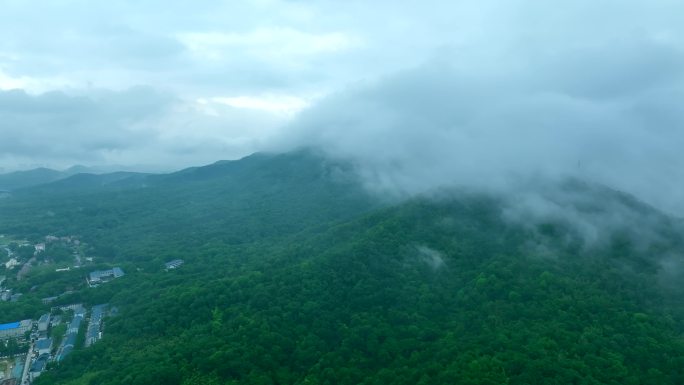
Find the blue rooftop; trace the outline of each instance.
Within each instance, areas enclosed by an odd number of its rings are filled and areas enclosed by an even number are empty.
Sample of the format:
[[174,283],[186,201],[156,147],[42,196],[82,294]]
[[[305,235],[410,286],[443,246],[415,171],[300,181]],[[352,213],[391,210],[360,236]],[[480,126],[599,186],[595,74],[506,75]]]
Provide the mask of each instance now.
[[59,361],[63,360],[66,356],[70,354],[73,349],[73,346],[65,346],[62,350],[61,354],[60,355],[57,359]]
[[73,333],[69,333],[71,334],[68,334],[64,343],[64,348],[71,346],[72,348],[75,346],[76,342],[77,334]]
[[15,329],[20,327],[20,322],[13,322],[15,323],[0,324],[0,331],[6,330]]
[[23,373],[24,365],[24,364],[23,360],[21,360],[17,359],[16,364],[14,368],[11,373],[11,377],[17,379],[21,379]]
[[80,326],[81,322],[83,318],[81,315],[76,315],[72,320],[69,325],[69,328],[74,328],[78,329]]
[[36,348],[40,350],[43,349],[47,349],[51,348],[52,344],[52,339],[50,338],[46,338],[48,339],[40,339],[36,341]]

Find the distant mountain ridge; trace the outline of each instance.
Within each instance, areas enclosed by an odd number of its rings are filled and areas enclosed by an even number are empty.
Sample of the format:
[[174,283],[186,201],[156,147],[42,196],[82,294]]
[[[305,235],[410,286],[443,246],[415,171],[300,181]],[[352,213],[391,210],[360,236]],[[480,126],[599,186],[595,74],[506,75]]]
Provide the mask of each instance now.
[[[312,173],[317,168],[311,168],[311,165],[323,162],[323,157],[315,151],[310,149],[304,149],[285,154],[274,154],[258,152],[240,159],[232,160],[220,160],[207,165],[190,167],[167,173],[149,173],[125,171],[119,171],[103,173],[93,172],[82,166],[75,166],[63,172],[46,169],[53,173],[41,179],[38,174],[23,183],[7,183],[8,187],[4,187],[0,178],[0,190],[21,190],[25,193],[49,194],[73,192],[77,190],[120,190],[151,187],[155,186],[160,188],[181,185],[189,183],[210,182],[217,179],[247,180],[252,176],[264,174],[261,178],[281,178],[287,175],[302,173],[302,169]],[[21,172],[31,176],[40,169]],[[334,168],[339,169],[346,168],[342,163],[337,163]]]
[[104,182],[109,183],[113,180],[117,180],[122,179],[122,175],[128,174],[130,176],[148,173],[129,171],[130,168],[122,166],[114,166],[105,168],[91,167],[80,165],[75,165],[62,171],[43,167],[27,170],[23,170],[4,173],[0,173],[0,191],[13,191],[45,185],[64,180],[77,175],[90,175],[90,177],[79,177],[82,178],[89,178],[94,182],[99,175],[110,175],[102,178]]
[[2,210],[7,218],[21,218],[7,233],[24,233],[27,229],[40,227],[54,233],[78,233],[91,239],[110,236],[116,227],[134,237],[146,228],[153,228],[168,242],[177,240],[176,231],[182,228],[189,232],[208,227],[216,234],[228,234],[230,239],[253,239],[269,234],[290,234],[332,219],[347,218],[376,206],[378,202],[365,191],[344,164],[329,160],[311,151],[297,151],[285,154],[255,154],[235,161],[220,161],[206,166],[189,168],[169,174],[116,173],[95,175],[91,174],[78,174],[54,182],[13,191],[11,199],[4,199]]
[[4,173],[0,173],[0,191],[12,192],[18,190],[53,192],[65,192],[76,189],[88,189],[101,188],[106,186],[125,188],[145,186],[150,181],[165,183],[180,181],[206,180],[224,175],[234,169],[243,168],[245,164],[257,165],[258,159],[262,161],[268,158],[268,154],[256,153],[242,159],[238,160],[220,160],[209,165],[190,167],[167,173],[155,173],[128,171],[123,167],[119,170],[112,171],[80,165],[76,165],[62,171],[41,167],[33,169]]
[[47,168],[37,168],[31,170],[10,172],[5,174],[0,174],[0,190],[8,190],[10,191],[52,182],[65,178],[74,174],[68,171],[59,171]]

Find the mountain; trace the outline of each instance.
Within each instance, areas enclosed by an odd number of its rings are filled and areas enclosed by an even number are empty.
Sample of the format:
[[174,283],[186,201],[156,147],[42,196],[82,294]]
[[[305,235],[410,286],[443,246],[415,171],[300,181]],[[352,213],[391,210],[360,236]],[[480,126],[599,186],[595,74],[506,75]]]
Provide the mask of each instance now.
[[[101,169],[79,165],[75,165],[63,171],[59,171],[47,168],[36,168],[36,169],[0,174],[0,190],[11,191],[49,184],[66,179],[70,177],[84,174],[89,176],[80,177],[91,180],[94,183],[110,183],[114,180],[124,179],[125,176],[133,176],[141,173],[131,172],[107,172]],[[97,175],[105,174],[109,175],[98,179]],[[67,187],[70,183],[69,181],[61,185]],[[75,189],[77,183],[73,185]]]
[[100,171],[94,168],[89,167],[81,165],[75,165],[70,167],[64,171],[67,174],[72,175],[82,173],[101,173]]
[[[681,223],[623,193],[576,180],[536,187],[534,203],[543,199],[550,215],[539,216],[539,204],[528,208],[517,195],[487,194],[456,188],[394,202],[366,192],[351,166],[309,150],[283,154],[262,154],[162,175],[131,175],[115,181],[70,189],[48,185],[21,190],[0,202],[0,233],[38,239],[46,234],[77,234],[87,243],[86,252],[103,263],[117,263],[128,275],[95,289],[79,289],[59,302],[112,303],[120,313],[105,320],[104,338],[92,347],[81,349],[39,378],[35,384],[438,384],[646,384],[684,384],[684,306],[680,287],[684,248]],[[0,322],[35,316],[46,310],[38,299],[77,284],[39,269],[17,285],[27,293],[14,305],[0,303]],[[165,272],[161,263],[179,257],[186,261],[178,270]],[[57,182],[81,187],[79,178]],[[83,280],[75,271],[74,282]]]
[[55,181],[34,186],[28,186],[20,190],[25,194],[28,193],[47,195],[81,193],[85,191],[105,191],[118,188],[125,189],[142,185],[149,174],[122,171],[102,174],[83,173],[79,173],[63,177]]
[[[327,225],[330,221],[351,217],[378,204],[359,185],[348,166],[327,160],[310,151],[301,151],[284,155],[256,154],[237,161],[219,162],[211,165],[183,170],[175,173],[158,175],[132,174],[116,174],[119,178],[106,174],[96,176],[81,174],[52,183],[22,190],[3,200],[6,232],[36,237],[46,232],[59,235],[80,234],[97,244],[102,253],[112,257],[135,244],[128,242],[143,233],[150,234],[144,241],[158,245],[200,243],[216,238],[233,243],[243,243],[267,236],[285,236],[311,227]],[[179,238],[178,234],[184,234],[186,238]]]
[[46,168],[36,168],[36,169],[24,171],[18,171],[4,174],[0,174],[0,190],[14,190],[20,188],[28,187],[52,182],[64,178],[70,174]]
[[0,190],[13,191],[18,189],[29,188],[35,186],[47,184],[64,179],[77,174],[100,174],[100,170],[80,165],[75,165],[63,171],[59,171],[47,168],[38,168],[29,170],[12,172],[8,173],[0,174]]

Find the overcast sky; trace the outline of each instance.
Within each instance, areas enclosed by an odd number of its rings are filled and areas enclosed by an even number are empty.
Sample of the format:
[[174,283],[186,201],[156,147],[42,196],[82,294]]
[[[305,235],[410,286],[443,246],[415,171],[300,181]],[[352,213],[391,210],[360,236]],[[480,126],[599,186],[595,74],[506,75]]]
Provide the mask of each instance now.
[[[442,15],[443,4],[404,7],[390,2],[277,1],[143,1],[94,2],[90,1],[1,1],[0,6],[0,119],[0,163],[6,169],[33,167],[38,164],[62,168],[75,163],[89,164],[106,163],[178,167],[240,157],[257,150],[299,112],[327,95],[419,64],[438,53],[440,47],[458,40],[452,18]],[[448,11],[460,13],[459,7],[449,6]]]
[[140,166],[152,169],[171,169],[240,157],[259,150],[285,150],[303,145],[318,145],[333,155],[356,161],[373,184],[409,192],[419,192],[450,180],[491,186],[514,175],[575,176],[597,180],[674,211],[684,212],[684,109],[683,2],[673,0],[449,1],[176,1],[0,1],[0,165],[5,170],[39,166],[66,167],[74,164]]

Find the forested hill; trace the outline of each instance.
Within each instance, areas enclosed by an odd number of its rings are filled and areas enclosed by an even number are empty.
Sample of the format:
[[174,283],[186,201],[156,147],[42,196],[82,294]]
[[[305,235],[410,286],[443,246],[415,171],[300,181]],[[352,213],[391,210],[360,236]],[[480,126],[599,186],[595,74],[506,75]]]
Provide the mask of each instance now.
[[99,175],[80,174],[54,183],[15,192],[11,198],[0,202],[5,232],[34,238],[49,232],[58,235],[78,234],[94,245],[97,254],[116,260],[130,260],[134,254],[143,263],[151,258],[156,263],[166,257],[157,251],[173,249],[188,250],[211,241],[235,244],[245,244],[274,237],[281,238],[308,229],[327,225],[338,220],[347,219],[379,205],[377,199],[370,197],[359,185],[357,179],[347,165],[326,160],[308,149],[283,155],[255,154],[237,161],[222,161],[208,166],[186,169],[173,174],[153,175],[120,173]]
[[[574,183],[557,187],[556,201],[569,215],[523,220],[502,197],[455,191],[390,204],[364,192],[348,166],[305,151],[280,155],[259,154],[234,162],[225,162],[168,175],[150,176],[79,191],[29,190],[0,202],[0,232],[35,237],[41,234],[80,234],[98,258],[123,264],[130,273],[120,279],[69,297],[91,303],[109,302],[119,307],[119,315],[106,320],[105,338],[92,347],[77,351],[59,366],[43,374],[35,384],[517,384],[684,384],[684,347],[681,297],[677,290],[684,252],[678,222],[625,196],[602,188]],[[185,258],[187,264],[174,272],[163,272],[159,263],[177,257]],[[587,225],[607,224],[597,240],[585,237]]]
[[71,174],[67,172],[62,172],[45,168],[37,168],[37,169],[0,174],[0,190],[13,190],[52,182],[70,176]]

